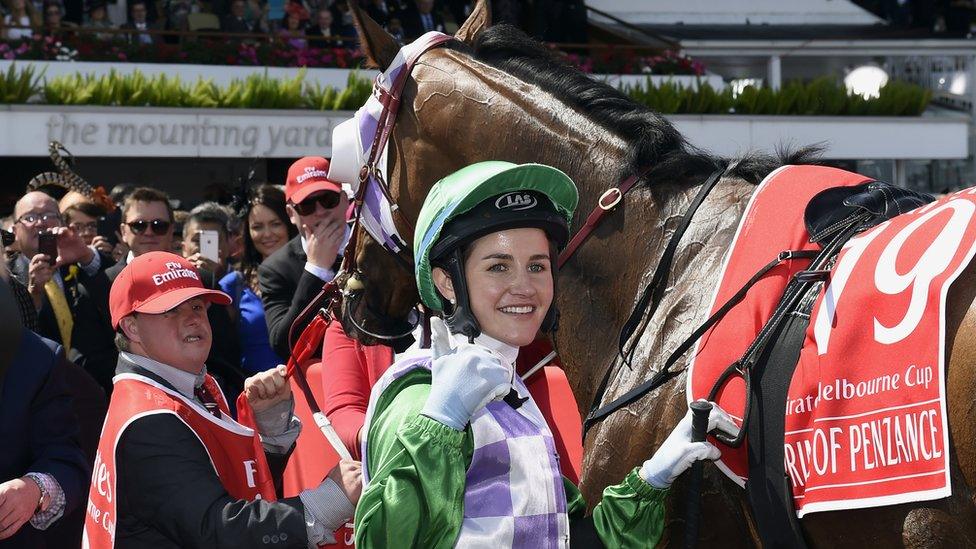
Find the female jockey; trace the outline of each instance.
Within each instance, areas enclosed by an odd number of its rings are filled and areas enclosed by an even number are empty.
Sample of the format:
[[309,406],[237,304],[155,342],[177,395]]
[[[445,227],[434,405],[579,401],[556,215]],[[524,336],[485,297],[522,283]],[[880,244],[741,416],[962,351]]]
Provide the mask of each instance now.
[[[520,347],[532,342],[539,330],[553,330],[557,315],[553,301],[556,252],[566,244],[578,194],[574,184],[562,171],[542,165],[490,161],[471,165],[439,181],[430,192],[420,214],[413,242],[418,288],[424,305],[445,317],[432,319],[432,349],[406,353],[373,387],[361,442],[365,488],[355,516],[356,545],[361,548],[388,547],[569,547],[571,538],[576,546],[645,547],[656,545],[664,526],[664,498],[672,481],[696,460],[719,458],[719,450],[707,442],[692,443],[690,414],[684,418],[652,458],[633,470],[620,484],[607,488],[591,519],[582,520],[587,507],[577,487],[561,476],[550,428],[513,367]],[[714,406],[708,429],[738,430],[725,413]]]

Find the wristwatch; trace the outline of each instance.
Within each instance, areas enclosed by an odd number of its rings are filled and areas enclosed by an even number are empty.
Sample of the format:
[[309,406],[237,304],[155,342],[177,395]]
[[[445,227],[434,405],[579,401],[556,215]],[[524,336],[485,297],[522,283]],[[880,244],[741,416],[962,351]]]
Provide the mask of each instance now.
[[29,478],[38,486],[40,493],[39,500],[34,514],[46,511],[51,503],[51,496],[45,486],[43,479],[36,473],[27,473],[25,476]]

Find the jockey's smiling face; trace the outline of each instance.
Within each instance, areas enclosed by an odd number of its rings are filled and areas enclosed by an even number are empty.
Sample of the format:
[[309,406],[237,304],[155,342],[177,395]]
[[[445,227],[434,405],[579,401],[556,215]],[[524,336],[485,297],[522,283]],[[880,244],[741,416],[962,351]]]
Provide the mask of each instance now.
[[168,311],[160,314],[135,313],[121,320],[120,325],[129,339],[133,352],[173,367],[196,374],[201,371],[209,353],[211,345],[211,329],[207,313],[207,301],[196,296]]
[[[464,268],[466,275],[471,308],[484,334],[513,346],[525,346],[533,341],[553,301],[553,280],[550,256],[550,243],[544,231],[536,228],[519,228],[492,233],[477,240],[466,250]],[[441,294],[452,300],[455,295],[447,272],[436,267],[433,271],[434,282]]]

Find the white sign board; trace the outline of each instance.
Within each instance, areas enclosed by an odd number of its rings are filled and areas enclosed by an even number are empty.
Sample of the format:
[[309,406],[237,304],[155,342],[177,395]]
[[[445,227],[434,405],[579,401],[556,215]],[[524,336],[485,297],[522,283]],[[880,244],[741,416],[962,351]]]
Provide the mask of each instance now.
[[136,157],[188,157],[229,158],[236,157],[293,158],[309,155],[331,156],[332,128],[352,116],[352,112],[284,111],[81,107],[12,107],[0,111],[0,156],[47,156],[48,141],[58,140],[77,156]]
[[[48,141],[59,140],[76,156],[120,157],[293,158],[309,155],[331,156],[332,128],[354,115],[349,111],[170,109],[143,107],[70,107],[32,106],[0,106],[0,156],[48,156]],[[751,150],[772,151],[785,144],[799,145],[818,144],[825,146],[824,159],[959,159],[968,157],[968,119],[965,115],[908,117],[852,117],[709,115],[676,115],[667,117],[692,144],[721,156],[735,156]]]

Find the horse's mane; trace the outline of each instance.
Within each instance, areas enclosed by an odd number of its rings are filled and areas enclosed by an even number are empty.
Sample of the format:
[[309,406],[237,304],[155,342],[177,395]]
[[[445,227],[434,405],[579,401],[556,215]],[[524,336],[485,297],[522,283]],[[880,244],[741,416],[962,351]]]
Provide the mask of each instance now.
[[476,36],[471,53],[478,60],[541,88],[598,124],[616,133],[632,145],[627,166],[622,167],[620,177],[637,172],[648,166],[653,166],[646,181],[678,181],[707,174],[719,168],[727,168],[726,175],[739,177],[756,184],[778,166],[785,164],[801,164],[814,162],[820,151],[815,147],[779,151],[777,155],[752,153],[740,158],[730,160],[712,156],[690,145],[669,121],[649,108],[634,101],[612,86],[592,79],[567,63],[553,52],[511,25],[501,24],[487,29]]

